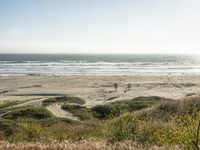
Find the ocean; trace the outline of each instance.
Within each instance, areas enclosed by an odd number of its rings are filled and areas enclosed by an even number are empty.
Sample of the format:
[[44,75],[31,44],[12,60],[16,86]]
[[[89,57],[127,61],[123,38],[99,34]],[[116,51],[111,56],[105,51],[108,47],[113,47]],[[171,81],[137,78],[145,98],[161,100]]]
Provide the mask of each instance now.
[[178,74],[200,74],[200,56],[190,55],[160,55],[147,54],[143,55],[137,54],[138,55],[130,54],[0,54],[0,76],[7,76],[30,75],[139,75],[145,75]]

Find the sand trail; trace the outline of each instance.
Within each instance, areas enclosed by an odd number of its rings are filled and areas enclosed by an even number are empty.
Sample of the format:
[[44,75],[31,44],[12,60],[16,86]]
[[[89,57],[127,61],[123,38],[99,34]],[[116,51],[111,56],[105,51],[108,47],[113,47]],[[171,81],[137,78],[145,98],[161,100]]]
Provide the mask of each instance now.
[[53,104],[47,107],[48,110],[57,117],[62,118],[67,118],[73,120],[79,121],[80,119],[79,118],[74,116],[74,115],[70,113],[65,111],[62,109],[60,104],[56,103],[57,104]]

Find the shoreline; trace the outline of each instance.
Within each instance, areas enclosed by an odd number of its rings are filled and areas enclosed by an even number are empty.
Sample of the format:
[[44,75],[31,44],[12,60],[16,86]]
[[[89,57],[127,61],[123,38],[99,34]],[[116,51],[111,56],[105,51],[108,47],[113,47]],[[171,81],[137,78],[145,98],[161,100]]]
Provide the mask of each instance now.
[[0,77],[18,77],[33,76],[37,76],[56,77],[73,76],[103,76],[107,77],[112,76],[200,76],[200,72],[192,72],[188,73],[139,73],[123,74],[97,74],[93,73],[89,74],[88,73],[82,74],[83,73],[77,74],[45,74],[47,73],[43,74],[41,73],[29,74],[22,74],[24,73],[20,74],[0,74]]

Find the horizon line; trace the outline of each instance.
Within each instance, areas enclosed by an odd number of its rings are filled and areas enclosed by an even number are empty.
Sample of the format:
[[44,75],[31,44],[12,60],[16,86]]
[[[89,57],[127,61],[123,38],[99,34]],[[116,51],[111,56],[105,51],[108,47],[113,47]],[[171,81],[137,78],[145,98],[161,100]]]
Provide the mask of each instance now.
[[198,55],[200,54],[190,53],[0,53],[0,55],[4,54],[7,55],[5,54],[9,55],[11,54],[15,55],[19,55],[22,54],[20,55],[26,54],[24,55],[30,54],[31,56],[31,54],[35,55],[33,54],[38,55],[59,55],[63,54],[67,55],[71,54],[69,55]]

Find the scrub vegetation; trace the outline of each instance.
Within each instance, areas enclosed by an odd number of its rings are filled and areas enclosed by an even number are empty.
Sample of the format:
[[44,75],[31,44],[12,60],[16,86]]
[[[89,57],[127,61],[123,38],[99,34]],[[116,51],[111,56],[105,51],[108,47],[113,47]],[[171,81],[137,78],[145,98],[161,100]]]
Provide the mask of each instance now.
[[[100,143],[104,141],[110,144],[111,147],[118,143],[126,143],[127,141],[135,145],[141,146],[141,149],[155,145],[165,149],[167,148],[188,149],[197,149],[198,143],[197,136],[200,117],[200,98],[198,97],[188,98],[184,100],[176,100],[178,101],[157,97],[140,97],[128,100],[114,102],[89,108],[81,105],[84,103],[76,102],[77,98],[70,98],[70,101],[74,99],[73,103],[70,103],[67,98],[60,98],[48,99],[48,101],[44,101],[42,106],[35,107],[31,106],[17,107],[13,109],[7,109],[7,113],[2,114],[0,121],[0,141],[7,141],[12,143],[27,142],[38,142],[43,143],[67,141],[71,141],[76,142],[83,141],[86,143],[92,139]],[[62,102],[61,108],[66,111],[81,119],[77,121],[56,117],[44,107],[55,102]],[[67,103],[63,103],[63,102],[67,101]]]

